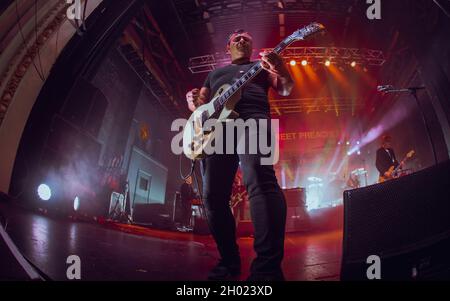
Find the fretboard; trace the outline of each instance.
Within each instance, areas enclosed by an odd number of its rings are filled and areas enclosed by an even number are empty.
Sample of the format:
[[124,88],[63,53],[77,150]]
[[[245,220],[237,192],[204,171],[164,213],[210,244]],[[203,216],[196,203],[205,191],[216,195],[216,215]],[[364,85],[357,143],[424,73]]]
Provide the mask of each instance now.
[[[256,76],[263,69],[261,65],[261,61],[258,61],[255,65],[250,68],[244,75],[232,85],[219,97],[214,101],[214,107],[216,112],[222,109],[225,103],[229,100],[232,95]],[[295,41],[289,36],[276,46],[273,50],[274,53],[279,54],[293,42]]]

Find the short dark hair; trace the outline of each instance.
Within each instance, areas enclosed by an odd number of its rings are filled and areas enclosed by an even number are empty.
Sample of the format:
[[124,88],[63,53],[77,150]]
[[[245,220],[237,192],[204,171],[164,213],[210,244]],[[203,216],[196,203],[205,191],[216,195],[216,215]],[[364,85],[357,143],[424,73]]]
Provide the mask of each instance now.
[[386,134],[387,135],[383,135],[381,138],[382,145],[383,144],[389,142],[393,141],[392,140],[392,137],[391,136]]
[[236,34],[249,33],[246,30],[242,29],[236,29],[236,30],[229,34],[227,40],[227,46],[229,45],[231,41],[231,37]]

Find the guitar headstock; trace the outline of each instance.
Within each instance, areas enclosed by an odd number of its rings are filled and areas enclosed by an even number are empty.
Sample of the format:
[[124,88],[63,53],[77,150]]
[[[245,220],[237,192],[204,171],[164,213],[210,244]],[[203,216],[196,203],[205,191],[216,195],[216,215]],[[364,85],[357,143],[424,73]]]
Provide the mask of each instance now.
[[406,156],[408,159],[412,158],[415,154],[415,152],[416,151],[412,150],[408,152]]
[[305,39],[317,34],[320,33],[324,32],[325,28],[325,26],[320,23],[314,22],[302,28],[297,30],[292,34],[289,37],[292,41],[305,40]]

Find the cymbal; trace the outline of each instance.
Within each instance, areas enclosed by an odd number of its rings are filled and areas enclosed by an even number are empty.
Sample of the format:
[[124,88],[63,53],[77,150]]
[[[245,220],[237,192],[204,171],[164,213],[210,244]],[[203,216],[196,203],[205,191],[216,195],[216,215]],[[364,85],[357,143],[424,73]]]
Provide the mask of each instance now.
[[316,177],[308,177],[308,181],[313,182],[317,182],[315,183],[319,182],[321,182],[324,181],[320,178]]
[[364,169],[360,168],[360,169],[353,170],[351,173],[351,174],[355,175],[359,175],[357,176],[367,174],[367,171]]

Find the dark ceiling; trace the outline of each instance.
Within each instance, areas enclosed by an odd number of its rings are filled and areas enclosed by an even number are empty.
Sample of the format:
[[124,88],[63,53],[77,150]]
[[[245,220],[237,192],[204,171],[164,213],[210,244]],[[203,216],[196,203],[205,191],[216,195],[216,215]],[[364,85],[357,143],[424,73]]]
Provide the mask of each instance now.
[[[189,67],[189,58],[207,55],[221,56],[225,54],[226,40],[230,32],[242,28],[250,32],[254,39],[254,55],[262,48],[270,48],[276,46],[282,39],[298,29],[312,22],[319,22],[325,25],[327,31],[326,35],[319,38],[293,43],[294,47],[306,46],[313,47],[337,47],[381,50],[386,54],[391,49],[396,36],[394,27],[388,17],[383,16],[383,20],[369,20],[366,15],[368,5],[365,0],[342,0],[338,1],[328,0],[251,0],[247,1],[229,0],[170,0],[164,1],[146,0],[144,9],[134,19],[125,33],[123,44],[131,45],[135,52],[134,56],[144,61],[133,60],[133,64],[140,63],[144,79],[148,80],[150,86],[162,87],[157,97],[165,104],[167,110],[176,113],[185,108],[184,95],[188,89],[200,86],[205,77],[205,73],[191,74]],[[362,99],[367,92],[366,86],[355,97]],[[376,67],[368,72],[375,78],[380,68]],[[312,97],[309,95],[299,94],[294,97]],[[323,90],[310,93],[312,94],[323,94]],[[336,97],[349,95],[332,95]],[[144,65],[151,73],[146,72]]]
[[172,47],[181,65],[187,66],[189,58],[224,51],[227,35],[239,27],[253,33],[255,49],[274,47],[283,37],[288,35],[297,29],[315,21],[322,23],[326,26],[328,35],[323,39],[298,43],[299,46],[328,46],[366,48],[385,50],[393,35],[391,28],[386,28],[386,23],[375,20],[368,20],[366,16],[367,5],[365,0],[287,0],[283,1],[271,0],[252,0],[248,1],[230,0],[182,0],[152,1],[148,0],[147,4]]
[[[348,77],[353,73],[348,68],[348,62],[341,66],[346,78],[353,81],[351,94],[341,92],[333,87],[334,83],[328,79],[322,81],[323,89],[306,91],[303,86],[292,97],[300,101],[305,98],[324,96],[333,98],[337,97],[352,98],[343,107],[353,107],[356,102],[362,109],[367,108],[371,110],[370,100],[376,93],[376,85],[380,78],[380,71],[394,78],[411,78],[411,74],[403,72],[398,68],[385,68],[391,65],[394,57],[404,59],[406,67],[414,62],[406,51],[405,37],[399,34],[399,24],[412,24],[417,17],[423,24],[433,24],[439,10],[433,1],[381,1],[381,20],[369,20],[366,13],[370,5],[366,0],[251,0],[247,1],[235,0],[170,0],[164,1],[144,0],[145,7],[133,20],[125,32],[122,44],[133,50],[132,60],[152,88],[160,101],[169,112],[187,114],[184,97],[187,90],[201,85],[206,75],[205,73],[193,74],[190,69],[190,58],[208,55],[224,58],[226,39],[231,31],[242,28],[250,32],[254,40],[254,59],[261,48],[272,48],[294,31],[312,22],[320,22],[326,26],[326,35],[318,38],[297,42],[290,46],[297,47],[335,47],[378,50],[382,51],[384,65],[371,66],[360,64],[366,75],[352,79]],[[326,76],[318,64],[311,64],[319,77]]]

